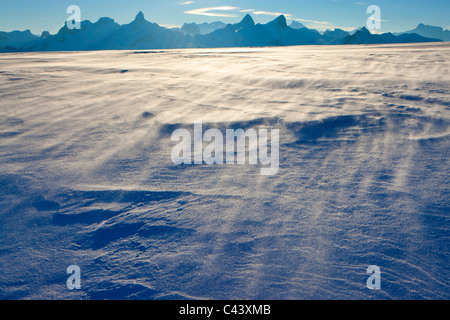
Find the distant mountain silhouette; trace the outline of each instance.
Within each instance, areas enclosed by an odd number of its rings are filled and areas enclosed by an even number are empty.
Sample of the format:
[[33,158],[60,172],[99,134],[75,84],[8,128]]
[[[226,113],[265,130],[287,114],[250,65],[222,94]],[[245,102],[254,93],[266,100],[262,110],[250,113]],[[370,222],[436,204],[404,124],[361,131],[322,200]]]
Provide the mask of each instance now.
[[202,34],[207,34],[216,30],[224,28],[227,25],[224,23],[219,21],[215,21],[217,22],[197,24],[195,23],[186,23],[181,27],[181,31],[182,31],[187,34],[191,35]]
[[375,34],[371,34],[367,28],[364,27],[357,31],[353,35],[349,35],[344,38],[342,44],[375,44],[398,43],[407,43],[430,42],[436,42],[441,40],[429,38],[424,37],[414,33],[408,34],[403,34],[396,36],[391,33]]
[[439,39],[445,41],[450,41],[450,30],[445,30],[441,27],[427,25],[420,23],[415,29],[408,31],[404,32],[409,34],[411,33],[415,33],[417,34],[425,37]]
[[34,40],[39,39],[39,37],[35,35],[33,35],[29,29],[25,31],[0,32],[0,48],[7,47],[7,46],[14,47],[19,47],[23,45],[23,44]]
[[[267,24],[256,24],[248,13],[239,23],[226,25],[220,22],[197,24],[186,24],[181,28],[168,29],[146,20],[143,13],[139,12],[134,20],[130,24],[119,25],[113,19],[105,17],[94,23],[87,21],[81,21],[81,29],[69,29],[65,24],[54,36],[44,31],[40,37],[32,34],[29,30],[25,31],[0,32],[0,52],[59,51],[104,50],[121,50],[193,48],[228,47],[250,47],[273,46],[304,45],[370,44],[393,43],[433,42],[442,40],[435,38],[425,37],[416,33],[405,33],[397,36],[391,33],[379,34],[372,34],[364,27],[352,34],[339,29],[325,31],[323,35],[314,29],[310,29],[295,20],[289,27],[283,14]],[[447,33],[442,28],[419,25],[419,31],[427,30],[437,35]]]
[[345,31],[341,29],[336,29],[334,30],[327,30],[323,33],[322,38],[324,44],[342,44],[344,39],[352,33],[350,33]]
[[306,28],[306,26],[299,22],[294,20],[289,26],[293,29],[299,29]]

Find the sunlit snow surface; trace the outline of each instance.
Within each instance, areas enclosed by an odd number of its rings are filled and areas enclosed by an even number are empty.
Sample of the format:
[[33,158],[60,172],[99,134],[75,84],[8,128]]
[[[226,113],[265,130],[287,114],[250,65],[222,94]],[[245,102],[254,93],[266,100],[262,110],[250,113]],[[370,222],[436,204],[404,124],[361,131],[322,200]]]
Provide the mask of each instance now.
[[[0,299],[402,299],[450,299],[449,245],[450,43],[409,45],[290,47],[280,48],[78,52],[1,54],[0,61]],[[269,128],[280,130],[280,170],[276,176],[262,176],[258,165],[173,165],[170,155],[174,144],[170,139],[175,128],[190,128],[195,121],[203,121],[205,126],[220,128]],[[70,291],[66,286],[68,265],[81,267],[82,289]],[[366,285],[368,265],[381,267],[381,290],[369,290]]]

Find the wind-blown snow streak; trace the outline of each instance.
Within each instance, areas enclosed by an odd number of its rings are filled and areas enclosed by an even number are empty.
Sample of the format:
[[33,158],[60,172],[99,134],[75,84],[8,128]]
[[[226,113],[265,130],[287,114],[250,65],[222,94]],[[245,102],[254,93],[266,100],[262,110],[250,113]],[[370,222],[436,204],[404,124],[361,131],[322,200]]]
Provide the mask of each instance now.
[[[253,299],[449,299],[449,151],[450,119],[449,76],[450,44],[405,45],[231,49],[2,54],[0,58],[0,295],[4,299],[90,298],[168,299],[172,298]],[[258,166],[175,166],[171,161],[171,133],[178,127],[189,128],[195,120],[218,129],[267,127],[281,129],[280,170],[276,176],[261,176]],[[66,268],[73,263],[81,267],[82,291],[69,291],[66,286]],[[379,265],[382,272],[382,291],[366,289],[367,266]]]

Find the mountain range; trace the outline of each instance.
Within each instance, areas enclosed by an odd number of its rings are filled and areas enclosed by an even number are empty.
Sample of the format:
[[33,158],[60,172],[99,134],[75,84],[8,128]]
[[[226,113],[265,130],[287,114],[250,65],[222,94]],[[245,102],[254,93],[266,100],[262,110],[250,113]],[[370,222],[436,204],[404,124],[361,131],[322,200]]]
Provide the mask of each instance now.
[[445,41],[450,41],[450,30],[445,30],[441,27],[427,25],[423,24],[419,24],[415,29],[405,32],[409,34],[414,33],[427,37],[439,39]]
[[224,23],[219,21],[215,21],[217,22],[197,24],[195,23],[186,23],[182,26],[180,30],[187,34],[191,35],[202,34],[207,34],[216,30],[224,28],[227,25]]
[[65,24],[56,34],[52,35],[45,30],[40,37],[32,34],[29,30],[24,31],[0,32],[0,52],[64,51],[105,50],[195,48],[226,47],[249,47],[272,46],[307,45],[369,44],[450,41],[450,31],[437,27],[421,24],[416,28],[401,34],[386,33],[382,34],[373,34],[364,27],[352,33],[340,29],[328,30],[322,33],[314,29],[310,29],[296,21],[288,25],[285,16],[281,15],[267,24],[256,24],[251,16],[247,15],[237,24],[226,24],[219,22],[197,24],[193,23],[185,24],[180,28],[166,28],[146,20],[143,13],[139,12],[134,20],[130,24],[119,25],[113,19],[105,17],[94,23],[87,20],[81,22],[81,29],[69,29]]

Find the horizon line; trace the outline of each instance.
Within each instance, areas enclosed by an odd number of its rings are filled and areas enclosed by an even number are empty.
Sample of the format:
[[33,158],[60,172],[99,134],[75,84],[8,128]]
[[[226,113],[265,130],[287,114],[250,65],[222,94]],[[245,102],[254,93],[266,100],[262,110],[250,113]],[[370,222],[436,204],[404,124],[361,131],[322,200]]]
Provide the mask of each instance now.
[[[234,23],[226,23],[222,21],[218,20],[211,22],[184,22],[184,24],[180,26],[178,25],[171,25],[161,24],[146,19],[144,13],[141,9],[137,14],[133,20],[127,23],[120,24],[113,18],[107,16],[103,16],[99,17],[96,21],[87,19],[79,21],[82,22],[89,22],[94,24],[99,22],[102,19],[107,18],[112,20],[116,23],[121,26],[129,24],[136,20],[136,19],[141,13],[145,21],[156,24],[162,28],[171,29],[181,29],[183,25],[193,23],[198,25],[205,23],[210,24],[216,22],[220,22],[226,25],[232,24],[230,25],[236,24],[242,21],[245,17],[250,16],[254,22],[255,21],[254,17],[249,13],[248,13],[241,19]],[[292,25],[295,22],[300,23],[306,28],[311,30],[315,30],[322,33],[328,30],[332,31],[338,29],[349,32],[356,31],[363,28],[367,29],[366,26],[350,27],[344,27],[329,25],[328,28],[317,28],[309,27],[301,23],[302,19],[291,18],[284,14],[280,14],[274,19],[268,22],[269,23],[276,20],[281,17],[285,17],[286,21],[292,21],[288,26]],[[28,28],[24,30],[14,29],[10,29],[10,31],[4,30],[0,30],[0,32],[4,32],[8,33],[15,32],[24,32],[28,31],[34,35],[39,36],[46,32],[50,33],[50,35],[56,35],[60,30],[66,26],[67,20],[65,20],[62,26],[58,27],[58,31],[53,34],[47,29],[43,30],[39,33],[35,33]],[[450,31],[450,26],[446,27],[441,26],[437,25],[430,25],[420,22],[414,26],[417,27],[422,25],[442,28],[443,31]],[[387,30],[383,32],[376,32],[376,30],[370,30],[372,34],[389,33],[403,33],[411,30],[399,32],[389,31]],[[268,24],[266,23],[255,23],[256,25],[259,24]]]

